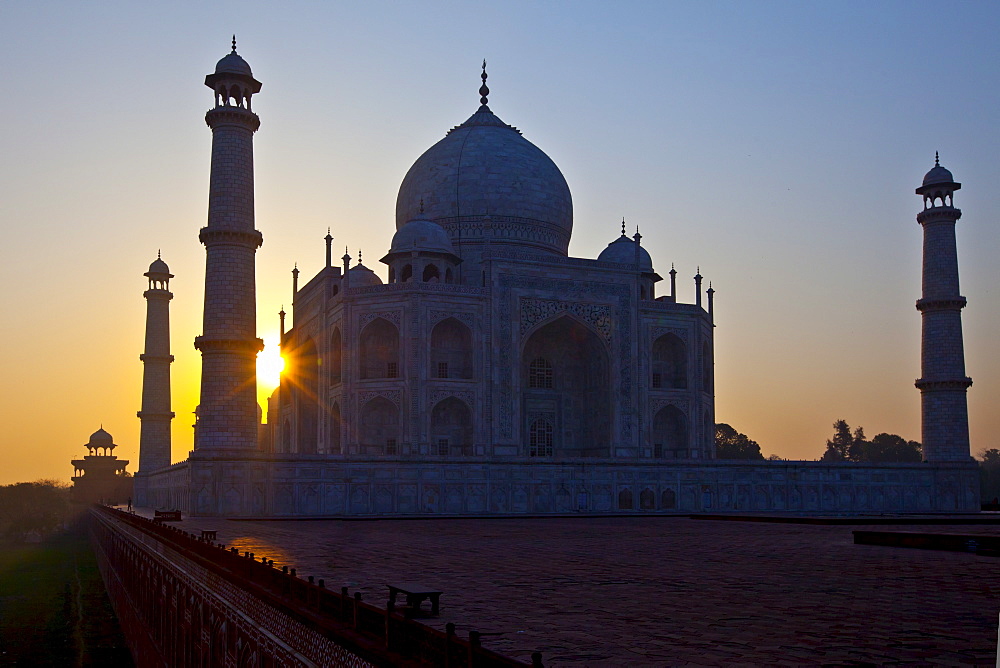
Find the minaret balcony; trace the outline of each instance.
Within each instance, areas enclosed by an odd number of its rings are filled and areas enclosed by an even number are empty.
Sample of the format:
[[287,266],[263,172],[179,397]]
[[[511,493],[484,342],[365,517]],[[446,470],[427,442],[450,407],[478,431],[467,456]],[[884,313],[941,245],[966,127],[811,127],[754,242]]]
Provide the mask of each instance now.
[[256,248],[262,247],[263,239],[262,234],[256,230],[239,230],[224,228],[219,228],[211,226],[201,228],[199,235],[199,239],[203,244],[207,245],[216,243],[220,244],[233,243],[241,245],[250,245]]
[[213,129],[220,126],[227,125],[234,125],[243,128],[249,129],[253,132],[260,128],[260,120],[256,113],[236,106],[218,106],[206,112],[205,120],[207,125]]
[[967,305],[967,301],[965,297],[959,297],[951,299],[918,299],[916,302],[916,309],[921,312],[930,311],[943,311],[952,310],[959,311]]
[[973,384],[972,378],[966,377],[961,379],[939,380],[917,379],[914,384],[920,391],[942,391],[965,390]]
[[197,336],[194,343],[196,349],[204,351],[208,350],[219,351],[245,352],[255,354],[263,350],[264,344],[261,338],[243,339],[216,338],[205,336]]
[[923,210],[918,213],[916,217],[918,223],[922,224],[926,222],[956,222],[961,216],[961,210],[954,207],[940,206]]

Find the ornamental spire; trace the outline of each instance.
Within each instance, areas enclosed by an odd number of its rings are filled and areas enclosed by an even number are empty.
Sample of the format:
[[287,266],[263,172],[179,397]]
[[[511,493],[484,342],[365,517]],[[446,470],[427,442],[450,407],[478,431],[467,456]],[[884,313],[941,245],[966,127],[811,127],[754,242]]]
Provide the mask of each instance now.
[[481,95],[481,105],[486,108],[488,101],[489,89],[486,83],[488,76],[486,70],[486,61],[484,58],[482,66],[482,75],[481,73],[482,84],[479,90],[479,94]]
[[935,167],[941,166],[939,164],[939,155],[938,151],[935,151]]
[[232,53],[235,54],[236,52],[236,39],[235,34],[233,34],[232,39]]

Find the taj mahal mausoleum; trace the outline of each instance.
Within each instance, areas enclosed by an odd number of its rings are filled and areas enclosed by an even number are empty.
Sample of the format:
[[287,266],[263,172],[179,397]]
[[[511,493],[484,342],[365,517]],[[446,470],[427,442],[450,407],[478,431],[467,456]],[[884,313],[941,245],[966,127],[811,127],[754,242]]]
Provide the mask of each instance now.
[[328,233],[325,268],[300,284],[296,268],[292,313],[282,313],[281,349],[288,365],[262,416],[256,397],[256,357],[263,345],[256,332],[255,256],[263,241],[254,216],[253,136],[261,123],[250,102],[263,88],[234,46],[205,80],[215,99],[205,118],[212,133],[208,218],[198,237],[206,252],[203,330],[194,343],[202,357],[201,390],[193,450],[186,461],[170,463],[170,270],[160,257],[149,267],[139,466],[134,480],[136,505],[183,510],[191,515],[238,517],[347,517],[638,514],[744,511],[849,513],[978,511],[978,469],[970,456],[964,360],[955,230],[961,212],[952,199],[961,186],[937,160],[916,191],[924,203],[916,218],[924,235],[921,376],[923,463],[901,464],[719,460],[715,455],[714,290],[695,275],[693,304],[680,301],[677,271],[645,250],[638,230],[620,229],[596,258],[571,257],[574,200],[558,165],[489,107],[486,65],[482,68],[478,108],[414,161],[398,189],[394,233],[380,262],[387,266],[387,283],[367,265],[369,254],[337,258]]

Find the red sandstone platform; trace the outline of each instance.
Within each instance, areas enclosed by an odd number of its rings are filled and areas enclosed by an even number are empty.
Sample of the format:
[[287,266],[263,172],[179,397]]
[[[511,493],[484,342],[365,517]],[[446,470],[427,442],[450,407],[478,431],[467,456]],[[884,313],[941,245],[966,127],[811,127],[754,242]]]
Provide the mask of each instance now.
[[[692,520],[684,517],[492,519],[342,521],[234,521],[186,517],[180,525],[185,531],[218,530],[218,541],[297,568],[300,576],[316,575],[333,588],[346,585],[372,603],[384,603],[386,581],[413,580],[441,589],[441,616],[425,622],[438,628],[453,620],[463,633],[473,629],[489,634],[482,639],[489,648],[523,659],[539,649],[546,665],[677,665],[682,666],[835,664],[994,665],[1000,604],[1000,559],[954,552],[941,552],[852,544],[852,531],[866,525],[826,525]],[[960,532],[1000,536],[1000,525],[963,526]],[[954,531],[954,526],[924,525],[920,531]]]

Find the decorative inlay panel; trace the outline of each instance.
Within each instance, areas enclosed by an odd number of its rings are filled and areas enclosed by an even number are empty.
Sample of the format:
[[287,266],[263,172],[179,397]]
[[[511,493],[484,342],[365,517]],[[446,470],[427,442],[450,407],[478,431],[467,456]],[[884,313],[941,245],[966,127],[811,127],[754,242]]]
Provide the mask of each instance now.
[[401,398],[401,394],[400,390],[372,390],[370,391],[363,391],[358,393],[358,405],[359,409],[376,397],[383,397],[390,401],[399,408]]
[[440,389],[431,393],[428,407],[432,408],[441,401],[450,397],[455,397],[464,402],[472,409],[475,404],[475,391]]
[[536,324],[560,313],[566,312],[578,316],[597,331],[605,341],[610,342],[612,334],[611,313],[611,307],[605,304],[597,304],[568,301],[520,297],[520,332],[522,336]]
[[373,312],[364,313],[359,316],[359,332],[365,325],[378,318],[382,318],[390,322],[399,327],[401,319],[401,314],[399,310],[395,311]]
[[436,310],[429,311],[429,325],[432,327],[439,322],[448,318],[454,318],[471,329],[475,329],[476,316],[472,313],[448,311]]

